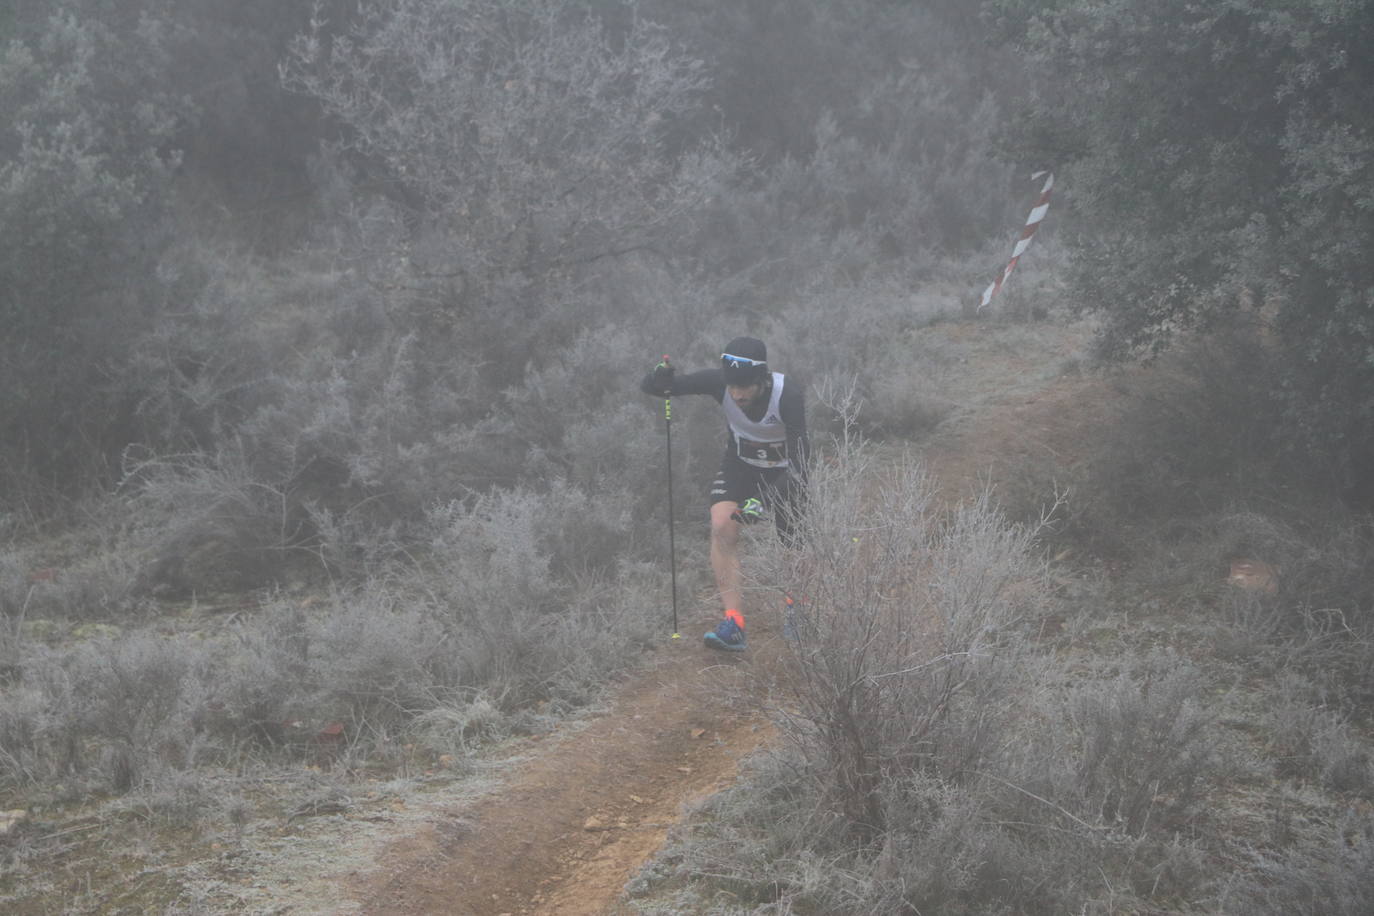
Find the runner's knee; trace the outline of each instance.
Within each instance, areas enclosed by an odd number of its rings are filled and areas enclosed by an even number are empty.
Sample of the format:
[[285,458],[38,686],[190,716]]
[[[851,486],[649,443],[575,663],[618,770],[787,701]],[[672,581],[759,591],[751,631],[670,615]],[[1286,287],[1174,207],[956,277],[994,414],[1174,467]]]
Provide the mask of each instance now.
[[736,509],[735,503],[715,503],[711,508],[711,537],[713,542],[724,547],[733,547],[737,541],[740,527],[740,523],[732,517]]

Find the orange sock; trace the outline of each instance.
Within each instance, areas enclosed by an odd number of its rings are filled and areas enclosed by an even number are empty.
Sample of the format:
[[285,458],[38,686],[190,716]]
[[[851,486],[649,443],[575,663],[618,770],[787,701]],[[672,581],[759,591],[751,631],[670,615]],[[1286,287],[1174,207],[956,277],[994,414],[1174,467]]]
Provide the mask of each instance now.
[[745,621],[743,615],[736,609],[727,609],[725,612],[725,617],[732,620],[743,630],[745,626]]

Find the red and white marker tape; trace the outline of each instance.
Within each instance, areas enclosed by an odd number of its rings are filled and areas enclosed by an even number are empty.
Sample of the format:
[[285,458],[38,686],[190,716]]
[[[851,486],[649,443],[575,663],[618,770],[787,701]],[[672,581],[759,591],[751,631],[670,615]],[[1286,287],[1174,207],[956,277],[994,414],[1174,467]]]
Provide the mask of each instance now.
[[1036,230],[1048,211],[1050,195],[1053,185],[1053,173],[1041,171],[1031,175],[1033,180],[1043,175],[1047,176],[1038,200],[1029,215],[1027,221],[1015,246],[1009,263],[999,277],[985,289],[979,307],[979,311],[988,304],[1010,276],[1022,254],[1026,251]]

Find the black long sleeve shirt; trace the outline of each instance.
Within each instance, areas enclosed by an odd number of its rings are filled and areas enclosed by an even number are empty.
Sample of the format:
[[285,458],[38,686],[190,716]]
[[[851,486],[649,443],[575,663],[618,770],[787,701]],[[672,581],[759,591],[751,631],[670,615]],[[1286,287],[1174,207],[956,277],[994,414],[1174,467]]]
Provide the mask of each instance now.
[[[784,385],[778,404],[778,411],[785,428],[788,463],[792,473],[804,482],[810,446],[806,423],[804,387],[794,382]],[[723,369],[706,369],[673,375],[669,386],[664,389],[653,372],[645,376],[640,387],[645,394],[663,398],[679,395],[709,395],[722,405],[727,395]],[[737,445],[733,431],[728,431],[727,454],[737,455]],[[764,397],[757,409],[761,415],[767,408],[768,398]]]

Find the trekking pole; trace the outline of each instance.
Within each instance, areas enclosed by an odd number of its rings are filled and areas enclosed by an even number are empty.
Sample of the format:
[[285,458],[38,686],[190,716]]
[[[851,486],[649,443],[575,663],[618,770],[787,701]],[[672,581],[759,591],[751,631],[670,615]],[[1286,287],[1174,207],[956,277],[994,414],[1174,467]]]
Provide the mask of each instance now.
[[[672,422],[670,389],[664,400],[667,475],[668,521],[670,545],[670,569],[673,630],[671,637],[674,641],[680,638],[678,626],[675,550],[675,531],[673,497],[672,455],[671,448],[671,426]],[[662,365],[671,369],[668,355],[664,354]]]

